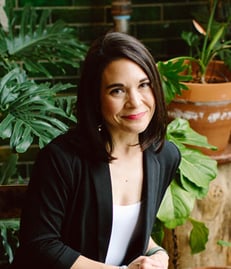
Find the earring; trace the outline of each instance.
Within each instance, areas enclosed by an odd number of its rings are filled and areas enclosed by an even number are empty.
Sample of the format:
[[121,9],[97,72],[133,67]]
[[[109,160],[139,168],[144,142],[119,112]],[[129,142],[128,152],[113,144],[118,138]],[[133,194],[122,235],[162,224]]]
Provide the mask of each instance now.
[[102,124],[99,124],[98,127],[98,131],[101,132],[102,130]]

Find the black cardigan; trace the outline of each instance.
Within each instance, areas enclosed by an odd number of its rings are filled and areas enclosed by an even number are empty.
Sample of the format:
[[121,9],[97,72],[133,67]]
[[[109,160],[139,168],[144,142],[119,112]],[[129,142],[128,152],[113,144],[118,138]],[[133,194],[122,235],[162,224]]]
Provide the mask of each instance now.
[[[11,268],[38,269],[69,269],[80,254],[103,263],[105,260],[109,243],[112,224],[112,194],[109,167],[108,163],[93,164],[79,157],[73,147],[67,134],[57,138],[39,152],[29,184],[25,205],[21,218],[20,244]],[[165,192],[175,174],[180,161],[180,153],[174,144],[166,141],[160,153],[155,153],[154,148],[151,147],[144,151],[144,181],[142,195],[143,206],[141,211],[142,217],[142,228],[129,245],[123,264],[128,264],[136,257],[145,253],[152,230],[156,215]]]

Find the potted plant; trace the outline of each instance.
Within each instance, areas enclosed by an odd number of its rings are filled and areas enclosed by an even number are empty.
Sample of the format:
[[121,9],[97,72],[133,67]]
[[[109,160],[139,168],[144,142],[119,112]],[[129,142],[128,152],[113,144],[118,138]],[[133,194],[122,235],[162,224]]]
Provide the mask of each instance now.
[[[168,128],[167,138],[177,144],[182,154],[182,161],[180,165],[176,179],[173,182],[167,192],[158,214],[158,227],[154,227],[158,237],[164,236],[164,233],[174,241],[166,247],[170,247],[172,256],[170,259],[171,263],[170,268],[179,268],[179,252],[183,251],[186,258],[189,257],[190,253],[186,254],[186,250],[182,250],[178,244],[177,237],[181,231],[181,226],[189,232],[188,239],[184,232],[184,242],[189,241],[191,249],[191,254],[195,254],[206,249],[206,245],[210,234],[208,229],[203,222],[196,220],[191,217],[192,209],[196,200],[200,200],[206,198],[207,192],[205,186],[209,187],[211,180],[215,179],[217,174],[214,154],[222,153],[229,140],[231,124],[231,97],[231,84],[226,81],[219,84],[208,82],[207,73],[215,59],[219,59],[224,61],[224,54],[227,61],[231,59],[230,55],[231,41],[224,41],[223,37],[228,26],[228,20],[217,33],[211,34],[210,30],[214,28],[214,16],[218,1],[214,0],[212,7],[207,28],[204,32],[207,36],[202,36],[203,46],[201,52],[206,53],[211,56],[206,58],[207,62],[205,61],[201,62],[200,54],[192,56],[193,55],[177,57],[164,62],[160,61],[156,64],[161,76],[169,111],[170,121]],[[224,84],[228,87],[221,95],[218,100],[218,109],[217,113],[223,113],[230,116],[223,121],[228,129],[224,140],[221,136],[221,127],[217,127],[211,126],[213,132],[221,141],[225,140],[225,144],[221,145],[215,141],[205,130],[207,125],[202,123],[202,128],[198,128],[194,122],[198,122],[188,115],[182,108],[186,103],[195,103],[197,107],[210,106],[217,101],[212,98],[214,90],[217,95],[222,92],[220,84]],[[197,85],[200,87],[198,91],[202,94],[205,86],[214,86],[205,95],[211,99],[207,101],[203,99],[195,100],[190,99],[194,94],[194,90],[190,87]],[[192,130],[195,130],[193,139],[188,139]],[[224,110],[222,106],[227,103],[230,105]],[[196,75],[192,72],[195,69],[194,64],[196,64]],[[198,188],[199,192],[196,194],[194,187]],[[205,184],[200,190],[199,184]],[[229,72],[222,75],[230,76]],[[178,186],[183,193],[178,192]],[[194,189],[188,190],[189,185]],[[202,134],[202,141],[199,133]],[[212,160],[211,167],[209,161]],[[230,99],[225,100],[226,96]],[[200,175],[196,173],[205,173]],[[201,190],[200,196],[197,196]]]
[[[209,231],[205,224],[201,221],[193,218],[191,215],[196,201],[203,199],[207,195],[211,181],[215,179],[217,175],[217,161],[203,153],[204,149],[213,150],[216,148],[209,143],[206,136],[200,134],[191,127],[189,120],[178,117],[169,122],[167,129],[167,140],[171,141],[177,145],[181,153],[182,159],[176,177],[170,185],[165,195],[157,216],[157,223],[153,229],[153,236],[158,243],[162,244],[167,230],[174,232],[175,228],[179,228],[187,222],[191,224],[190,236],[188,241],[192,254],[196,254],[206,249],[206,245],[209,235]],[[185,64],[185,60],[195,60],[190,56],[184,56],[164,62],[160,61],[156,63],[160,74],[167,104],[171,103],[177,94],[180,95],[182,91],[188,89],[186,81],[192,80],[192,75],[185,72],[188,67]],[[173,267],[177,268],[178,261],[172,257]]]
[[[230,89],[231,85],[231,40],[227,40],[227,32],[230,26],[231,16],[226,19],[226,22],[218,22],[215,18],[215,13],[218,7],[218,0],[210,1],[211,7],[206,27],[201,26],[197,21],[193,20],[194,25],[198,33],[190,32],[183,32],[182,37],[190,47],[191,55],[171,59],[169,65],[179,61],[178,64],[183,64],[185,68],[182,75],[191,75],[191,80],[184,83],[184,87],[175,92],[171,92],[168,109],[170,118],[180,117],[189,120],[191,127],[198,132],[208,138],[208,142],[215,146],[216,150],[203,150],[206,154],[213,155],[221,154],[226,148],[229,142],[231,127],[231,93]],[[188,81],[190,79],[186,76]]]

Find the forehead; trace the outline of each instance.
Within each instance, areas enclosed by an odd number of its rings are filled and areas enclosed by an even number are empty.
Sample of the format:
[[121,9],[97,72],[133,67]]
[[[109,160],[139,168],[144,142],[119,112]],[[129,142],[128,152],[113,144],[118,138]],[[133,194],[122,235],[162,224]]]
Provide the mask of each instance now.
[[106,66],[102,73],[102,79],[123,78],[129,78],[135,77],[133,78],[147,77],[147,75],[143,69],[136,63],[128,59],[124,58],[120,59],[118,59],[111,62]]

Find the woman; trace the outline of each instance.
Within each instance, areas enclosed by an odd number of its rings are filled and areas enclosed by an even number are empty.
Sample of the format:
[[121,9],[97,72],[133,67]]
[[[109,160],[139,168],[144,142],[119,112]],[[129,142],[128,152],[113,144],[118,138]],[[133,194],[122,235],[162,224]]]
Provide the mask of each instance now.
[[134,37],[121,33],[114,32],[99,38],[93,43],[86,57],[77,93],[77,126],[57,138],[41,150],[36,161],[28,188],[28,192],[21,219],[20,244],[12,268],[69,269],[114,269],[123,268],[136,269],[161,268],[166,269],[168,265],[168,256],[165,250],[157,245],[151,238],[151,233],[159,207],[165,192],[175,174],[180,161],[179,151],[172,143],[165,141],[166,125],[166,109],[159,76],[153,58],[146,48]]

